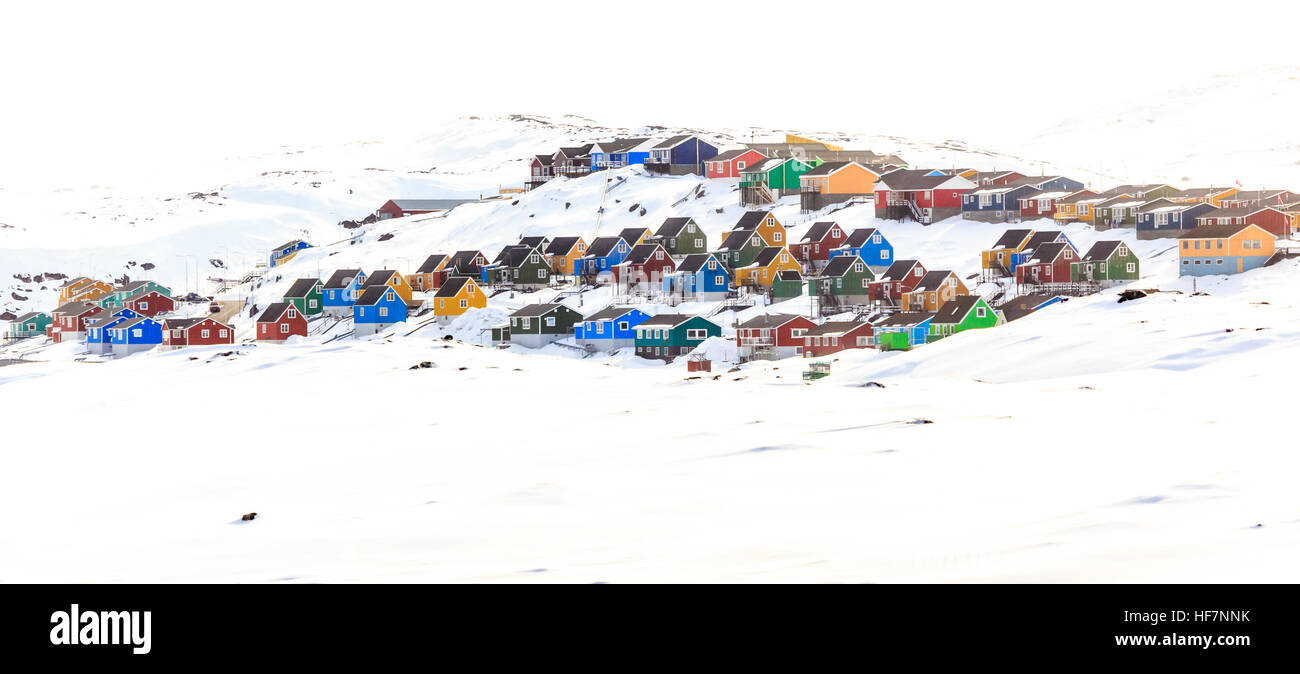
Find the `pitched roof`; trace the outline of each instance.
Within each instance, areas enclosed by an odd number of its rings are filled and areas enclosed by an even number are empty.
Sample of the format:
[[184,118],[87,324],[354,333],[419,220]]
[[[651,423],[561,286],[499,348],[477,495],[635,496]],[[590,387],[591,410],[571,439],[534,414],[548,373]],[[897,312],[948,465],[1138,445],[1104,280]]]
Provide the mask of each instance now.
[[880,279],[890,281],[901,280],[907,276],[913,267],[920,262],[914,259],[907,259],[905,260],[897,260],[890,265],[880,277]]
[[775,328],[801,317],[791,314],[778,313],[776,314],[763,314],[753,317],[735,327],[739,328]]
[[652,254],[657,250],[662,250],[662,246],[657,243],[653,244],[639,244],[633,247],[625,259],[622,264],[644,264],[650,260]]
[[593,150],[597,148],[604,153],[618,153],[625,152],[645,142],[649,138],[617,138],[610,141],[604,141],[596,143],[593,147]]
[[448,210],[465,203],[473,203],[479,201],[476,199],[390,199],[399,209],[406,211],[431,211]]
[[804,334],[806,336],[841,336],[853,330],[866,326],[871,327],[870,323],[863,321],[828,321],[813,328],[808,329]]
[[526,245],[516,245],[505,248],[498,257],[497,262],[513,269],[521,266],[526,263],[531,255],[536,254],[536,248]]
[[1044,294],[1033,294],[1019,296],[1001,305],[998,310],[1002,312],[1005,319],[1009,322],[1023,317],[1037,310],[1043,304],[1056,298],[1056,295]]
[[1233,188],[1217,187],[1207,187],[1203,188],[1190,188],[1182,190],[1178,196],[1193,198],[1203,198],[1215,196],[1229,191]]
[[843,247],[845,246],[855,248],[863,246],[867,244],[871,236],[877,232],[876,228],[868,227],[870,228],[859,228],[852,230],[849,234]]
[[1056,242],[1062,234],[1061,232],[1049,231],[1036,231],[1025,244],[1023,248],[1025,252],[1031,251],[1042,245]]
[[750,152],[757,152],[759,151],[748,148],[725,150],[707,161],[715,161],[719,162],[724,161],[730,161]]
[[301,278],[294,281],[290,288],[284,295],[284,297],[299,298],[304,298],[321,282],[316,278]]
[[185,330],[208,317],[192,317],[190,318],[167,318],[163,321],[165,329],[170,330],[180,329]]
[[919,324],[933,317],[933,314],[926,312],[901,312],[889,316],[875,325],[880,327],[893,326],[910,326]]
[[287,302],[276,302],[268,306],[257,319],[257,323],[273,322],[277,321],[286,310],[292,308],[291,304]]
[[557,303],[541,303],[526,305],[510,314],[511,317],[536,317],[544,315],[561,308],[568,308],[567,306]]
[[461,250],[454,253],[448,265],[458,269],[474,266],[474,262],[475,258],[482,254],[479,250]]
[[832,230],[838,226],[838,223],[831,221],[821,221],[813,223],[805,233],[799,242],[818,242],[825,238]]
[[297,245],[302,244],[306,245],[305,241],[299,240],[294,240],[271,249],[274,251],[280,251]]
[[960,323],[975,306],[983,300],[980,296],[972,295],[965,295],[956,297],[947,301],[934,316],[932,323],[949,324]]
[[14,319],[13,323],[21,323],[33,318],[37,317],[46,316],[43,312],[29,312]]
[[526,245],[535,248],[539,248],[549,242],[549,238],[545,236],[521,236],[519,243],[519,245]]
[[855,161],[828,161],[817,166],[802,174],[802,177],[812,177],[829,175],[852,164],[864,169],[879,177],[879,173]]
[[1065,250],[1070,249],[1069,243],[1061,242],[1054,242],[1041,245],[1035,248],[1032,254],[1032,258],[1027,261],[1027,264],[1044,263],[1049,263],[1053,261]]
[[743,249],[750,241],[751,237],[759,236],[752,230],[734,230],[727,235],[718,250],[723,251],[733,251]]
[[129,329],[139,324],[147,321],[150,322],[158,322],[146,316],[140,316],[138,317],[128,319],[121,323],[111,326],[114,329],[120,330]]
[[390,288],[386,286],[367,286],[355,303],[356,305],[365,306],[370,306],[376,304],[383,298],[386,293],[393,292],[395,299],[399,300],[404,302],[403,298]]
[[1244,217],[1253,211],[1253,209],[1243,208],[1215,208],[1196,216],[1200,218]]
[[1230,224],[1226,225],[1201,225],[1181,235],[1179,238],[1192,239],[1203,239],[1226,238],[1236,234],[1241,231],[1249,227],[1256,226],[1249,224]]
[[788,160],[779,158],[767,158],[756,163],[749,165],[742,169],[742,173],[764,173],[779,167]]
[[535,160],[544,165],[553,165],[553,155],[534,155]]
[[434,272],[443,261],[448,259],[447,254],[430,254],[424,261],[415,273],[425,274]]
[[378,286],[386,285],[391,278],[397,273],[395,270],[378,270],[368,277],[363,287],[368,288]]
[[82,314],[89,310],[95,310],[100,308],[97,306],[85,303],[75,301],[66,303],[57,307],[52,313],[77,316]]
[[927,272],[913,289],[913,292],[927,292],[940,290],[947,278],[955,274],[950,270],[933,270]]
[[836,255],[822,270],[820,275],[835,277],[842,276],[846,273],[851,270],[852,266],[859,263],[865,264],[859,256],[855,255]]
[[792,270],[788,269],[777,272],[777,279],[784,281],[802,281],[802,274],[797,270]]
[[759,267],[764,267],[772,263],[781,254],[787,252],[785,248],[774,246],[769,246],[760,251],[751,266],[756,265]]
[[1123,242],[1115,240],[1110,240],[1106,241],[1097,241],[1091,246],[1086,255],[1083,256],[1082,261],[1086,262],[1091,261],[1106,260],[1119,249]]
[[131,293],[153,282],[148,280],[139,280],[137,281],[132,281],[119,286],[114,290],[117,292],[122,292]]
[[464,276],[451,277],[442,283],[434,295],[435,298],[449,298],[457,296],[465,285],[473,282],[472,278]]
[[901,169],[886,173],[877,184],[893,191],[900,191],[929,190],[934,189],[950,181],[962,181],[968,183],[973,183],[969,179],[943,174],[935,176],[926,175],[933,170],[921,169]]
[[610,306],[585,317],[583,321],[600,321],[617,319],[635,310],[635,307],[619,306]]
[[1034,235],[1034,230],[1030,229],[1008,229],[1003,234],[995,243],[991,250],[1008,249],[1015,248],[1025,241],[1026,238]]
[[763,220],[771,211],[752,210],[745,212],[733,227],[731,231],[744,230],[752,230],[757,228]]
[[710,253],[699,253],[697,254],[689,254],[678,264],[677,269],[679,271],[694,273],[703,268],[710,259],[716,260],[716,256]]
[[654,149],[670,149],[692,138],[694,136],[688,134],[673,136],[654,145]]
[[630,244],[640,239],[650,229],[643,227],[631,227],[622,229],[619,233],[619,236],[626,242]]
[[604,257],[609,255],[614,249],[617,244],[624,241],[620,236],[597,237],[586,250],[585,257]]
[[567,255],[578,242],[582,238],[578,236],[565,236],[563,237],[557,237],[551,240],[544,253],[548,255]]
[[680,324],[685,321],[695,317],[694,315],[680,314],[661,314],[651,317],[637,326],[638,328],[649,326],[675,326]]
[[357,275],[361,273],[361,269],[342,269],[334,271],[323,287],[331,289],[345,288]]
[[688,223],[693,221],[691,217],[668,217],[663,223],[654,233],[655,236],[665,237],[670,237],[677,236]]

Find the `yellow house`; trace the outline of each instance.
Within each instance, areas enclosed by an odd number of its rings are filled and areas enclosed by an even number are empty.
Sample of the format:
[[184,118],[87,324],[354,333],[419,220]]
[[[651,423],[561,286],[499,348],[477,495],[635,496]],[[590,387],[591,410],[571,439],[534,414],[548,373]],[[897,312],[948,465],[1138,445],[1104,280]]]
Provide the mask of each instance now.
[[959,296],[970,295],[969,289],[955,272],[948,270],[937,270],[927,272],[912,290],[903,294],[901,298],[901,311],[906,312],[936,312],[947,302]]
[[468,277],[454,277],[447,279],[433,296],[433,311],[435,316],[457,316],[463,314],[472,308],[485,308],[487,304],[487,298],[474,280]]
[[997,241],[993,247],[981,252],[981,269],[987,271],[1004,271],[1008,274],[1014,269],[1015,263],[1013,256],[1021,252],[1034,233],[1033,229],[1008,229]]
[[[787,242],[787,234],[786,229],[770,211],[747,211],[733,228],[732,232],[739,231],[756,232],[768,246],[785,247]],[[726,240],[730,232],[724,234],[722,238]]]
[[89,284],[94,281],[87,277],[79,277],[68,281],[60,287],[58,295],[60,304],[66,303],[79,293]]
[[393,289],[409,305],[412,301],[412,289],[410,283],[398,272],[394,270],[377,270],[369,277],[363,287],[362,292],[369,288],[377,286],[387,286]]
[[831,151],[843,151],[843,147],[804,137],[786,133],[785,136],[785,144],[819,144]]
[[576,275],[578,271],[578,259],[584,256],[587,250],[587,244],[581,236],[555,237],[543,252],[551,268],[552,273],[558,275]]
[[423,263],[408,279],[413,290],[423,292],[433,289],[437,284],[437,278],[447,267],[451,256],[444,254],[434,254],[427,257]]
[[113,293],[116,289],[110,284],[102,281],[94,280],[89,283],[82,286],[75,292],[69,300],[71,302],[96,303],[101,299]]
[[1094,216],[1093,209],[1096,204],[1122,195],[1114,195],[1102,197],[1093,192],[1085,190],[1058,201],[1053,218],[1058,221],[1072,221],[1091,222]]
[[737,286],[749,285],[763,287],[770,287],[777,278],[778,274],[783,271],[801,271],[801,265],[787,249],[783,247],[770,246],[763,249],[751,265],[735,270],[736,282]]
[[653,234],[649,228],[637,228],[625,228],[618,234],[629,246],[634,247],[646,242],[647,238]]
[[1220,208],[1222,199],[1231,197],[1240,191],[1235,188],[1215,188],[1190,188],[1168,198],[1172,201],[1179,203],[1208,203]]

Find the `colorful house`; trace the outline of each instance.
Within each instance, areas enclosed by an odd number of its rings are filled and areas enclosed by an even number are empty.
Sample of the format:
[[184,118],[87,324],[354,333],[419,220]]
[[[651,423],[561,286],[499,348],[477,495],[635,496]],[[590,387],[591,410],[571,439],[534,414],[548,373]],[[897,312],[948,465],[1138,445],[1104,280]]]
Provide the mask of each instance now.
[[539,249],[522,244],[517,244],[504,249],[493,264],[485,266],[481,269],[481,283],[493,285],[509,285],[525,288],[544,288],[550,285],[551,266],[547,263]]
[[113,350],[113,344],[109,330],[118,325],[139,316],[135,311],[127,308],[120,308],[107,310],[86,319],[85,339],[88,353],[103,355],[111,354]]
[[1045,192],[1063,191],[1070,192],[1081,190],[1085,187],[1084,183],[1064,176],[1038,176],[1036,177],[1026,177],[1008,184],[1024,184]]
[[124,300],[123,306],[131,309],[142,315],[152,317],[175,310],[175,301],[170,297],[154,290],[138,292]]
[[978,186],[1004,186],[1013,184],[1023,180],[1027,177],[1017,171],[995,171],[981,171],[967,177]]
[[956,273],[950,270],[928,271],[912,289],[902,295],[901,306],[903,312],[919,312],[934,313],[947,302],[958,297],[969,295],[969,289]]
[[50,335],[54,342],[71,341],[79,341],[84,338],[85,326],[86,319],[103,311],[104,309],[96,305],[73,301],[60,306],[52,312],[52,322],[50,328]]
[[892,315],[875,324],[874,329],[877,348],[882,351],[907,350],[927,343],[933,313],[901,312]]
[[663,278],[662,291],[685,301],[713,301],[726,298],[730,290],[732,273],[728,268],[715,254],[710,253],[688,254],[677,266],[676,271]]
[[819,210],[833,204],[842,203],[857,197],[874,194],[876,181],[881,177],[878,172],[855,161],[827,161],[803,173],[800,177],[801,210],[805,212]]
[[477,199],[393,199],[384,203],[375,213],[378,219],[382,220],[426,214],[433,214],[445,212],[465,203],[475,203]]
[[401,273],[394,270],[377,270],[367,278],[361,288],[361,296],[364,296],[365,292],[375,287],[387,287],[393,289],[398,296],[407,304],[412,303],[412,289]]
[[848,349],[872,348],[875,344],[874,333],[875,326],[866,321],[828,321],[804,332],[803,357],[824,357]]
[[1164,198],[1151,199],[1130,197],[1126,195],[1122,195],[1097,204],[1094,208],[1093,224],[1095,229],[1136,228],[1140,214],[1145,211],[1153,211],[1161,208],[1186,206]]
[[771,297],[773,302],[799,297],[804,295],[805,281],[800,271],[794,270],[784,270],[777,273],[771,287]]
[[1280,208],[1251,206],[1242,208],[1218,208],[1199,213],[1196,217],[1196,225],[1230,225],[1255,224],[1278,238],[1290,238],[1292,231],[1292,215]]
[[1052,191],[1043,191],[1026,195],[1020,198],[1020,215],[1021,219],[1036,218],[1052,218],[1056,212],[1057,203],[1077,193],[1077,190],[1056,190]]
[[718,148],[693,135],[679,135],[671,137],[656,144],[649,151],[649,155],[644,161],[645,169],[652,173],[675,175],[684,175],[689,174],[704,175],[704,164],[718,154]]
[[817,325],[806,317],[789,314],[777,314],[764,314],[753,317],[736,326],[736,341],[742,360],[772,360],[802,355],[804,346],[803,335]]
[[959,215],[961,211],[962,196],[977,186],[973,181],[958,176],[938,175],[928,175],[929,171],[902,169],[886,173],[876,182],[875,216],[881,219],[901,220],[908,219],[927,224]]
[[763,161],[768,158],[758,151],[746,148],[722,151],[706,163],[706,174],[708,178],[740,178],[745,168]]
[[370,336],[399,323],[407,322],[411,310],[418,308],[419,302],[407,302],[392,287],[384,285],[373,285],[365,288],[353,306],[354,335],[358,337]]
[[30,312],[17,317],[8,324],[8,339],[15,340],[44,335],[52,322],[50,315],[40,312]]
[[579,273],[578,260],[587,252],[587,245],[584,239],[578,236],[555,237],[548,245],[543,252],[553,274],[558,275],[575,275]]
[[1065,198],[1056,200],[1056,210],[1052,218],[1059,222],[1091,222],[1093,217],[1092,207],[1113,197],[1099,195],[1087,190],[1081,190]]
[[920,260],[910,259],[896,261],[882,274],[878,276],[877,280],[870,283],[868,291],[871,302],[893,305],[900,303],[903,295],[916,287],[927,272]]
[[1112,188],[1102,192],[1100,196],[1111,198],[1126,195],[1133,198],[1139,198],[1150,200],[1177,196],[1182,191],[1167,184],[1129,184]]
[[[447,275],[447,266],[451,258],[448,254],[430,254],[422,263],[407,279],[414,291],[425,292],[436,290]],[[327,282],[326,288],[330,287]]]
[[612,272],[612,268],[623,261],[631,250],[631,246],[619,236],[597,237],[583,256],[579,259],[578,263],[583,275],[588,276],[607,279]]
[[114,286],[102,281],[94,280],[89,283],[81,286],[74,292],[68,302],[78,302],[98,305],[107,297],[111,296],[114,291]]
[[1182,190],[1178,194],[1170,196],[1171,200],[1182,203],[1206,203],[1218,208],[1223,199],[1229,198],[1239,191],[1235,188],[1208,187],[1206,188],[1191,188]]
[[981,268],[986,277],[993,276],[1011,276],[1020,260],[1018,254],[1028,243],[1035,231],[1031,229],[1007,229],[991,248],[981,252]]
[[661,245],[673,256],[683,256],[707,252],[707,239],[703,231],[691,217],[670,217],[656,230],[654,234],[646,239],[645,243],[656,243]]
[[510,342],[530,348],[539,348],[573,333],[574,326],[583,321],[583,315],[563,304],[555,303],[528,304],[509,315]]
[[306,337],[308,333],[308,319],[288,302],[276,302],[267,307],[258,318],[256,322],[256,340],[261,341],[284,341],[294,335]]
[[1218,206],[1222,208],[1247,208],[1263,206],[1282,206],[1300,201],[1300,195],[1286,190],[1262,189],[1264,190],[1240,190],[1229,196],[1221,197]]
[[733,230],[725,238],[721,246],[713,253],[733,270],[742,268],[752,264],[761,251],[770,246],[757,232],[741,230]]
[[656,244],[641,244],[634,246],[625,259],[620,263],[612,268],[613,281],[622,293],[637,294],[645,294],[662,289],[663,278],[676,271],[677,266],[675,261],[662,245]]
[[268,262],[268,267],[273,268],[290,260],[301,250],[312,247],[310,244],[301,240],[294,240],[271,249]]
[[785,246],[787,241],[787,230],[771,211],[763,211],[747,211],[732,228],[731,232],[742,231],[757,233],[768,246]]
[[603,170],[623,167],[632,164],[641,164],[649,155],[649,148],[646,144],[649,138],[624,138],[598,142],[593,145],[589,153],[592,170]]
[[[1139,259],[1123,241],[1097,241],[1082,258],[1072,264],[1070,280],[1074,282],[1088,281],[1108,284],[1136,280],[1140,277]],[[1209,204],[1200,203],[1201,207]]]
[[630,246],[640,245],[647,242],[647,239],[654,234],[649,228],[639,227],[633,227],[631,228],[626,228],[620,231],[618,236]]
[[764,160],[741,171],[740,190],[740,204],[747,206],[756,206],[772,204],[781,196],[796,193],[800,188],[800,176],[814,168],[817,162],[791,158]]
[[721,337],[721,326],[701,316],[691,316],[679,314],[660,314],[644,321],[635,327],[636,335],[634,343],[636,355],[643,358],[670,361],[678,356],[689,353],[710,337]]
[[1179,238],[1180,276],[1199,276],[1219,274],[1235,274],[1263,266],[1275,252],[1275,236],[1256,224],[1216,225],[1200,225]]
[[1069,242],[1056,242],[1037,246],[1029,257],[1019,264],[1016,271],[1016,283],[1021,284],[1045,284],[1070,282],[1072,264],[1078,260],[1078,253]]
[[844,243],[840,247],[830,251],[829,256],[831,260],[841,255],[853,255],[862,259],[874,273],[884,272],[893,262],[894,247],[878,228],[859,228],[850,232]]
[[107,329],[112,346],[112,354],[118,358],[155,348],[162,343],[162,322],[149,317],[139,316],[115,324]]
[[163,346],[179,348],[189,346],[228,345],[234,342],[234,331],[232,327],[211,317],[197,317],[195,318],[168,318],[163,321]]
[[971,329],[992,328],[1006,321],[980,296],[965,295],[957,297],[945,302],[930,322],[927,341],[933,341]]
[[128,299],[140,293],[154,292],[169,297],[173,294],[171,289],[151,280],[143,280],[129,282],[114,288],[112,292],[98,300],[99,306],[106,308],[113,308],[125,306]]
[[595,144],[587,144],[569,147],[562,147],[552,155],[552,171],[556,176],[579,177],[589,174],[592,170],[590,153]]
[[367,276],[361,269],[341,269],[335,271],[327,280],[322,289],[322,301],[323,312],[327,315],[335,317],[350,316],[356,299],[360,296],[361,289],[365,283]]
[[449,276],[466,276],[476,279],[480,278],[482,267],[488,264],[486,256],[478,250],[463,250],[455,252],[446,266],[450,271]]
[[1042,192],[1035,187],[1025,184],[986,184],[964,193],[961,198],[961,215],[965,219],[987,222],[1002,222],[1021,219],[1021,199]]
[[801,271],[801,265],[788,250],[782,247],[769,246],[760,251],[751,264],[735,270],[735,282],[738,287],[745,286],[763,288],[769,288],[777,277],[779,272],[788,270]]
[[798,242],[789,245],[790,252],[797,260],[811,269],[819,269],[825,266],[829,260],[831,251],[840,248],[848,240],[848,235],[836,222],[830,221],[814,222]]
[[472,308],[484,309],[487,305],[487,298],[475,281],[469,277],[457,276],[449,279],[443,283],[433,297],[433,310],[435,317],[446,318],[462,315]]
[[857,255],[840,255],[831,260],[818,276],[808,280],[808,294],[819,298],[821,303],[833,307],[866,304],[870,302],[870,284],[876,277],[867,264]]
[[1183,232],[1193,229],[1198,224],[1198,217],[1216,210],[1213,205],[1203,202],[1192,202],[1170,203],[1164,199],[1159,199],[1156,206],[1140,208],[1137,214],[1135,226],[1139,239],[1149,239],[1181,236]]
[[323,285],[318,278],[301,278],[296,280],[282,298],[283,301],[293,304],[298,311],[308,316],[320,315],[323,311],[322,298],[322,289]]
[[627,307],[608,307],[586,317],[573,327],[576,344],[592,350],[611,353],[621,348],[633,347],[635,339],[635,327],[651,317],[638,309]]
[[555,177],[553,168],[554,160],[552,155],[535,155],[529,163],[530,167],[530,174],[528,178],[525,182],[525,189],[530,190],[534,189],[544,184]]
[[60,304],[66,303],[82,291],[81,290],[93,282],[93,279],[84,276],[68,280],[58,288],[58,300]]

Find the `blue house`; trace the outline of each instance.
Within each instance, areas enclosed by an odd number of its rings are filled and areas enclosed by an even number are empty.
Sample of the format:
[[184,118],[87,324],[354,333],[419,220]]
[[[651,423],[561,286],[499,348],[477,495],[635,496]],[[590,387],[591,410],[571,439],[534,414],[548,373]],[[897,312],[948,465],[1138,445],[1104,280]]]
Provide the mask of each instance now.
[[631,246],[619,236],[596,238],[588,248],[585,255],[576,261],[581,269],[581,273],[587,275],[601,275],[612,274],[612,267],[623,262],[631,250]]
[[1160,205],[1149,210],[1140,208],[1136,216],[1136,228],[1139,238],[1143,239],[1167,236],[1180,236],[1183,232],[1193,229],[1197,226],[1197,218],[1217,208],[1211,203],[1196,203],[1192,204]]
[[648,138],[627,138],[595,143],[590,152],[592,170],[597,170],[622,167],[634,164],[642,164],[649,155],[649,149],[658,142]]
[[679,263],[675,272],[665,275],[662,280],[662,290],[686,301],[714,301],[726,298],[731,289],[732,281],[732,272],[715,254],[709,253],[689,254]]
[[718,152],[717,148],[693,135],[677,135],[655,144],[649,151],[649,155],[643,163],[649,172],[675,175],[696,174],[705,175],[704,163],[716,156]]
[[874,330],[878,347],[884,350],[903,350],[925,344],[934,314],[917,312],[902,312],[890,316],[876,325]]
[[328,316],[339,317],[344,317],[352,313],[352,309],[368,276],[360,269],[342,269],[334,272],[327,280],[322,289],[322,303],[323,313]]
[[830,251],[829,256],[831,260],[840,255],[855,255],[861,258],[878,277],[880,270],[887,269],[894,261],[894,247],[877,228],[858,228],[851,232],[843,245]]
[[291,259],[301,250],[312,247],[310,244],[300,240],[295,240],[272,249],[269,256],[268,266],[272,268]]
[[1028,177],[1018,181],[1014,184],[1021,185],[1027,185],[1042,191],[1067,191],[1072,192],[1084,189],[1085,185],[1080,181],[1062,176],[1039,176],[1037,177]]
[[609,307],[586,317],[573,327],[575,339],[578,344],[599,351],[612,352],[618,349],[634,346],[635,336],[635,327],[651,317],[638,309],[626,307]]
[[989,222],[995,222],[1019,219],[1021,207],[1020,199],[1041,191],[1036,187],[1025,184],[1013,184],[1009,185],[987,185],[978,187],[962,195],[961,209],[963,218]]
[[363,291],[353,306],[354,333],[357,337],[372,335],[396,324],[407,321],[409,307],[404,299],[388,285],[373,285]]
[[139,317],[138,313],[128,308],[118,308],[104,311],[96,315],[86,319],[86,342],[88,351],[93,354],[105,355],[112,352],[112,342],[108,330],[128,320]]
[[118,323],[107,329],[112,347],[114,357],[122,357],[135,353],[152,349],[161,344],[163,339],[161,322],[148,317],[138,316]]

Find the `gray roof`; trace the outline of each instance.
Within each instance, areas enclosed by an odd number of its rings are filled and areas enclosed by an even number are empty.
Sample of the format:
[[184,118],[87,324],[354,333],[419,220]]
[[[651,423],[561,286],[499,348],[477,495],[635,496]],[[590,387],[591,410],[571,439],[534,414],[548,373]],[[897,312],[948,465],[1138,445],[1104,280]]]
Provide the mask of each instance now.
[[649,231],[649,228],[641,227],[630,227],[622,229],[619,233],[619,236],[626,242],[630,244],[638,240]]
[[1252,226],[1251,224],[1230,224],[1228,225],[1201,225],[1181,235],[1179,238],[1193,239],[1216,238],[1225,238],[1234,235],[1242,230]]
[[926,312],[901,312],[889,316],[876,324],[878,327],[895,326],[910,326],[918,324],[928,319],[933,318],[933,314]]
[[757,150],[752,150],[749,148],[742,148],[738,149],[725,150],[707,161],[729,161],[751,151],[758,152]]
[[578,236],[566,236],[553,238],[547,247],[544,252],[548,255],[567,255],[578,242],[582,238]]
[[623,242],[623,239],[619,236],[610,236],[606,237],[598,237],[588,247],[584,257],[604,257],[610,254],[618,243]]
[[1116,252],[1123,243],[1123,241],[1099,241],[1094,243],[1082,260],[1085,261],[1107,260]]
[[441,284],[434,295],[435,298],[448,298],[455,297],[465,285],[472,282],[472,278],[464,276],[451,277]]
[[654,234],[657,236],[665,236],[670,237],[677,236],[688,223],[693,222],[692,218],[688,217],[668,217]]
[[195,324],[206,319],[208,317],[194,317],[190,318],[168,318],[164,319],[164,326],[166,330],[182,329],[186,329]]
[[323,288],[334,289],[345,288],[357,275],[361,273],[362,269],[342,269],[334,271],[325,284]]
[[392,199],[391,201],[399,208],[404,211],[432,211],[449,210],[459,205],[467,203],[474,203],[478,201],[477,199]]
[[363,287],[367,288],[386,285],[391,278],[398,273],[394,270],[376,270],[366,281]]
[[929,292],[941,289],[946,279],[953,275],[952,270],[933,270],[927,272],[913,289],[913,292]]
[[582,320],[589,321],[595,321],[612,320],[623,316],[635,310],[635,307],[619,306],[611,306],[587,316]]
[[637,326],[638,328],[649,326],[676,326],[687,320],[695,317],[695,316],[683,314],[660,314],[651,317]]
[[777,313],[779,314],[762,314],[754,317],[736,326],[738,328],[775,328],[801,317],[791,314]]
[[361,294],[354,304],[364,306],[370,306],[375,304],[380,301],[387,292],[393,292],[397,299],[405,301],[390,288],[386,286],[368,286]]
[[929,190],[958,177],[949,175],[927,176],[933,169],[901,169],[887,173],[880,181],[891,190],[901,191]]
[[656,243],[654,244],[639,244],[633,247],[625,259],[622,264],[644,264],[650,260],[650,256],[657,250],[664,250],[660,244]]
[[463,250],[454,253],[449,265],[458,270],[475,267],[474,262],[475,258],[481,255],[481,251],[475,250]]
[[13,323],[21,323],[26,321],[32,318],[44,316],[48,316],[42,312],[29,312],[14,319]]
[[569,309],[566,305],[555,303],[540,303],[527,305],[517,310],[510,314],[511,317],[540,317],[560,309]]
[[1003,313],[1003,317],[1009,322],[1023,317],[1033,312],[1044,303],[1056,298],[1056,295],[1045,294],[1031,295],[1017,297],[1002,304],[998,309]]
[[803,334],[806,336],[840,336],[852,330],[863,327],[872,327],[870,323],[863,321],[829,321],[808,330]]
[[[703,268],[710,259],[717,260],[716,256],[710,253],[700,253],[696,254],[690,254],[684,257],[677,267],[677,271],[682,271],[694,273]],[[719,260],[719,265],[721,268],[722,264]]]
[[427,257],[416,271],[417,274],[424,274],[431,273],[436,270],[439,265],[449,257],[445,254],[432,254]]
[[838,223],[831,221],[820,221],[811,225],[805,233],[800,242],[819,242],[827,236],[834,229],[838,227]]
[[301,278],[296,280],[285,294],[284,297],[289,298],[305,298],[316,286],[320,284],[320,280],[316,278]]
[[744,230],[752,230],[758,227],[764,219],[771,211],[759,210],[757,211],[748,211],[744,214],[741,217],[733,227],[731,231]]
[[269,322],[275,322],[287,310],[293,306],[287,302],[276,302],[267,307],[258,318],[256,322],[260,323]]
[[824,277],[839,277],[850,271],[853,265],[859,263],[864,264],[864,270],[870,275],[870,270],[865,268],[865,263],[860,256],[854,255],[836,255],[822,270],[820,275]]
[[934,316],[932,323],[949,324],[956,324],[961,322],[983,298],[973,295],[966,295],[956,297],[947,301]]
[[68,302],[56,308],[52,313],[57,314],[74,315],[80,315],[89,310],[97,310],[101,307],[81,302]]
[[1030,237],[1034,234],[1034,230],[1030,229],[1007,229],[994,245],[992,250],[1015,248],[1025,241],[1026,237]]
[[653,149],[670,149],[692,138],[693,136],[689,134],[673,136],[655,145]]
[[752,264],[756,265],[760,267],[766,266],[774,261],[778,255],[787,252],[785,248],[774,246],[769,246],[760,251]]
[[881,280],[885,280],[892,281],[901,280],[906,277],[913,267],[920,262],[914,259],[907,259],[905,260],[897,260],[889,266],[886,270],[880,277]]
[[1027,263],[1031,264],[1038,263],[1049,263],[1054,261],[1063,251],[1071,248],[1066,242],[1055,242],[1046,244],[1036,247]]
[[877,228],[870,227],[868,228],[858,228],[851,231],[848,236],[844,245],[850,247],[860,247],[866,245],[873,234],[877,233]]
[[[730,251],[739,250],[745,247],[749,242],[751,237],[758,236],[753,230],[734,230],[727,235],[719,249],[723,251]],[[760,245],[766,245],[765,243]]]

